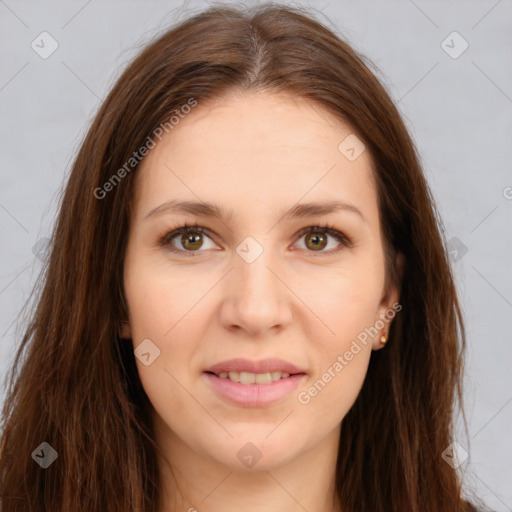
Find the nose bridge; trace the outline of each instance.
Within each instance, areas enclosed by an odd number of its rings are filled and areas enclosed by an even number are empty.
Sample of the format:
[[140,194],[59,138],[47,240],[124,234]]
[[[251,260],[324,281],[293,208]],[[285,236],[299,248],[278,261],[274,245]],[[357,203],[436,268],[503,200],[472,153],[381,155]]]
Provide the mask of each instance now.
[[248,236],[240,243],[236,249],[237,255],[235,266],[235,279],[240,280],[238,288],[240,293],[256,300],[261,299],[267,300],[271,297],[275,298],[278,293],[276,280],[279,281],[271,270],[275,265],[275,259],[270,246],[270,239],[268,236],[265,241],[261,240],[256,240],[253,236]]
[[284,295],[286,288],[275,274],[279,274],[277,260],[270,246],[269,238],[266,239],[267,243],[248,236],[237,246],[233,270],[230,274],[231,284],[229,288],[231,292],[228,302],[232,307],[227,308],[230,312],[229,325],[238,324],[250,331],[262,331],[275,325],[284,323],[289,320],[285,312],[288,309],[284,303],[286,299]]

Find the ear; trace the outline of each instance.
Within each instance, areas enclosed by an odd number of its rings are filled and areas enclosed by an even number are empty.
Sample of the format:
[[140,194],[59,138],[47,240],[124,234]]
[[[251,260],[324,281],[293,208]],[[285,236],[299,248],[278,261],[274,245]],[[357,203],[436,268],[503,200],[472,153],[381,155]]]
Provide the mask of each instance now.
[[131,329],[130,323],[127,321],[122,321],[119,333],[120,338],[125,339],[130,339],[132,338]]
[[377,312],[377,316],[375,324],[377,328],[380,328],[377,336],[375,336],[373,343],[373,350],[381,350],[385,345],[380,342],[381,335],[385,335],[388,339],[391,324],[394,318],[403,307],[399,304],[400,297],[399,288],[403,278],[405,262],[405,256],[401,253],[397,253],[395,261],[395,267],[398,278],[398,283],[390,285],[382,299]]

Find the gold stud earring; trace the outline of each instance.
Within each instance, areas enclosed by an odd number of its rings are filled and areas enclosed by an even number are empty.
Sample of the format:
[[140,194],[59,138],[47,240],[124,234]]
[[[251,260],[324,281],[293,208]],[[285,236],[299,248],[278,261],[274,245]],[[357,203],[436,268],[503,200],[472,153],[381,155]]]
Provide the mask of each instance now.
[[387,338],[383,333],[380,338],[380,342],[383,346],[384,345],[387,343]]

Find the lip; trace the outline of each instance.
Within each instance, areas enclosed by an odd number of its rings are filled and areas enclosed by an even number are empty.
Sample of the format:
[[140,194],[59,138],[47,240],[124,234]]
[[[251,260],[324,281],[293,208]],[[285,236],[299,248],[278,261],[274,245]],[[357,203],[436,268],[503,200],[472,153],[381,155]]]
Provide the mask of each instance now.
[[[228,402],[247,407],[263,407],[280,401],[292,393],[292,392],[307,375],[304,373],[291,374],[288,378],[282,378],[269,384],[243,384],[232,381],[228,378],[221,378],[213,373],[203,372],[204,376],[212,387],[216,394]],[[266,373],[264,372],[253,372],[256,373]]]
[[235,358],[218,363],[205,370],[205,372],[213,373],[217,375],[222,372],[237,372],[264,373],[278,371],[289,373],[291,376],[295,374],[306,374],[306,371],[291,363],[281,359],[275,358],[269,358],[258,361],[254,361],[243,358]]
[[[287,361],[277,358],[269,358],[258,361],[241,358],[235,358],[218,363],[208,368],[203,374],[218,395],[229,402],[246,407],[260,407],[272,404],[281,400],[291,393],[308,374],[303,369]],[[278,371],[288,373],[289,377],[266,384],[243,384],[232,381],[228,378],[224,379],[217,376],[222,372],[248,372],[258,374]]]

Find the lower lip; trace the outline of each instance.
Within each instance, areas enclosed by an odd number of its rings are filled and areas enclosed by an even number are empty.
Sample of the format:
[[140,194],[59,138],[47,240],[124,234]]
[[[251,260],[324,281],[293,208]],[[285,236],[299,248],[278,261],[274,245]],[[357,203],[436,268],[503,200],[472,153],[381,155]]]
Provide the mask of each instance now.
[[292,392],[306,375],[304,373],[291,375],[287,378],[281,379],[268,384],[244,384],[235,382],[227,378],[222,378],[210,373],[204,373],[204,374],[215,390],[220,396],[229,401],[247,407],[257,407],[269,405],[278,401]]

